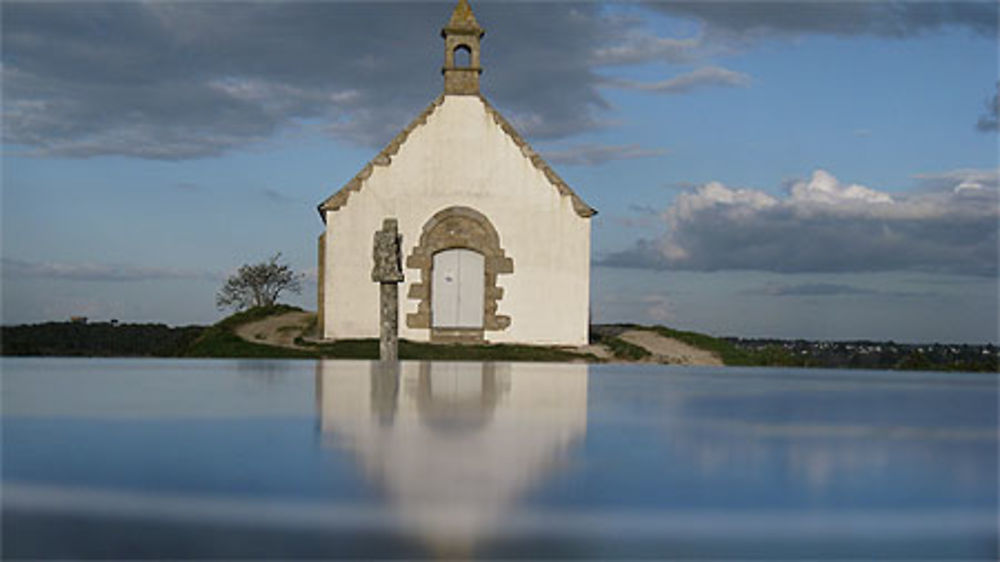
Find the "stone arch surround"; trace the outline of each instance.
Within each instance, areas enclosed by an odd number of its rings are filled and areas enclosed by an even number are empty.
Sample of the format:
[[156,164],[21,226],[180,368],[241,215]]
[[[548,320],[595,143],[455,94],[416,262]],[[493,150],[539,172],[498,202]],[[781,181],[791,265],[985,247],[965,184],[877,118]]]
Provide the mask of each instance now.
[[513,273],[513,261],[501,247],[499,234],[486,216],[472,208],[454,205],[437,212],[424,224],[418,245],[413,248],[406,260],[406,268],[420,270],[420,282],[411,284],[407,297],[419,301],[417,312],[408,314],[406,320],[407,327],[415,329],[431,329],[431,295],[433,255],[441,251],[455,249],[468,249],[481,253],[484,257],[484,329],[448,330],[431,330],[431,341],[483,341],[485,331],[500,331],[509,327],[511,320],[509,316],[496,314],[498,302],[503,296],[503,289],[497,286],[497,275]]

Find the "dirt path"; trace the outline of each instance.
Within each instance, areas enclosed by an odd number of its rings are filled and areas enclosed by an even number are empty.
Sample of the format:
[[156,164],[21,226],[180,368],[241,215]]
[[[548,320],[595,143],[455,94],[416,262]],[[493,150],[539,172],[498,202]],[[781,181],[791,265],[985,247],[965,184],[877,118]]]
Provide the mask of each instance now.
[[[627,342],[641,347],[649,351],[653,356],[646,361],[670,364],[708,366],[723,366],[722,362],[717,355],[647,330],[628,330],[617,336]],[[293,341],[311,327],[316,317],[315,312],[287,312],[243,325],[236,329],[236,334],[247,341],[295,349],[304,349]],[[580,353],[589,353],[604,360],[629,362],[616,358],[606,346],[593,344],[573,350]]]
[[310,312],[290,312],[274,316],[240,326],[235,331],[238,336],[250,342],[261,343],[289,348],[300,349],[304,348],[295,344],[294,340],[310,327],[316,315]]
[[691,346],[675,339],[666,337],[651,331],[641,330],[631,330],[623,333],[619,336],[624,341],[644,348],[653,354],[653,360],[662,363],[685,365],[708,366],[723,366],[721,359],[714,353]]

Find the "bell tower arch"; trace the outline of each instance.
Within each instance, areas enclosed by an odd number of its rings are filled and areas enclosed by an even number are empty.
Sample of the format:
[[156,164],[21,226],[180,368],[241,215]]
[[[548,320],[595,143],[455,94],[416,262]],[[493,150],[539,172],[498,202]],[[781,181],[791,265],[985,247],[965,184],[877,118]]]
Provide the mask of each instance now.
[[444,94],[449,95],[479,95],[479,77],[483,70],[480,59],[480,41],[486,31],[478,24],[467,0],[460,0],[455,8],[447,25],[440,31],[445,43],[445,58],[442,73],[444,77]]

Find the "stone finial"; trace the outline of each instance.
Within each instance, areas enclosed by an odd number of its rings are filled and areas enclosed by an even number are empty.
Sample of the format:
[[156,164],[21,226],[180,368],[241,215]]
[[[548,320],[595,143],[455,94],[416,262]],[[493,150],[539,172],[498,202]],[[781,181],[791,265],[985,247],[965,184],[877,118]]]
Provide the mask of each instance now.
[[396,283],[404,280],[401,266],[400,237],[398,233],[397,219],[388,218],[383,221],[382,229],[374,233],[373,255],[374,265],[372,272],[372,280],[381,283]]
[[480,38],[484,32],[483,28],[479,25],[467,0],[460,0],[456,6],[448,23],[442,34],[448,31],[461,32],[470,32],[477,33]]

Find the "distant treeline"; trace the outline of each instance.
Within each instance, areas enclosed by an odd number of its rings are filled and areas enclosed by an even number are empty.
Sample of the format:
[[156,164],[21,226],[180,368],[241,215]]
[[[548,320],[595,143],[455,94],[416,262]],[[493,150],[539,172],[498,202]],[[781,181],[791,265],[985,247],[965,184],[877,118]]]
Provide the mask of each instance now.
[[[304,350],[286,349],[243,340],[234,333],[237,326],[276,314],[299,309],[284,306],[261,309],[253,309],[235,314],[209,327],[198,326],[170,327],[163,324],[137,324],[62,322],[0,327],[0,352],[9,356],[171,357],[246,357],[293,358],[312,357],[377,358],[377,340],[345,341],[316,345]],[[720,338],[658,326],[647,327],[628,324],[591,326],[592,342],[606,344],[618,360],[641,361],[650,353],[615,336],[628,329],[646,329],[717,354],[726,365],[838,368],[1000,372],[1000,347],[994,345],[926,344],[922,345],[864,341],[841,342],[794,340]],[[559,349],[529,346],[452,346],[402,342],[403,356],[412,359],[546,360],[565,361],[580,357]]]
[[[632,324],[591,325],[591,343],[603,343],[612,349],[619,358],[642,360],[644,350],[621,341],[614,341],[616,336],[629,329],[645,329],[717,354],[727,366],[893,370],[934,371],[1000,372],[1000,347],[994,344],[904,344],[892,342],[856,341],[820,341],[767,339],[719,338],[700,333],[677,330],[662,326],[643,326]],[[619,350],[623,343],[627,348]]]
[[859,341],[821,341],[727,338],[728,343],[739,349],[752,354],[767,354],[775,359],[770,364],[804,367],[893,370],[991,372],[1000,372],[1000,347],[992,344],[975,345],[965,344],[904,344],[893,342]]
[[201,326],[171,327],[163,324],[132,324],[65,322],[49,322],[49,323],[0,327],[0,349],[3,355],[12,356],[82,356],[105,357],[127,356],[138,357],[171,357],[183,355],[205,328]]

